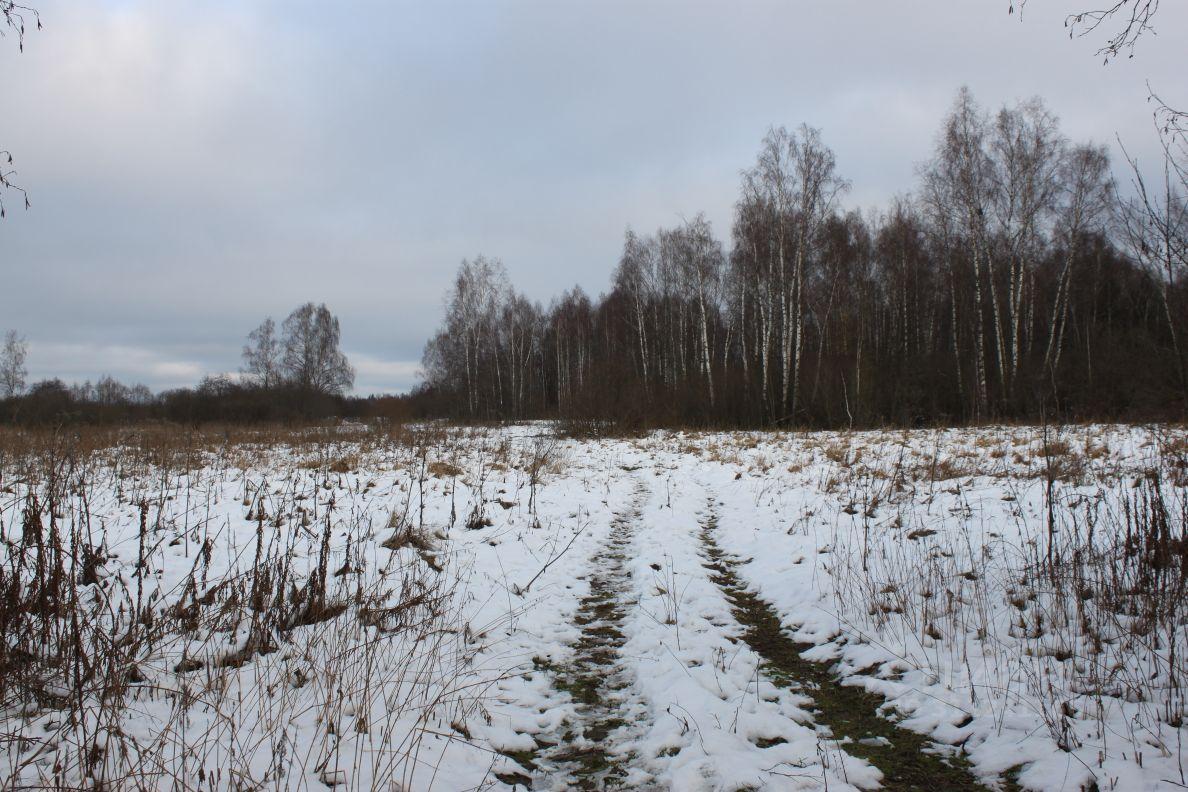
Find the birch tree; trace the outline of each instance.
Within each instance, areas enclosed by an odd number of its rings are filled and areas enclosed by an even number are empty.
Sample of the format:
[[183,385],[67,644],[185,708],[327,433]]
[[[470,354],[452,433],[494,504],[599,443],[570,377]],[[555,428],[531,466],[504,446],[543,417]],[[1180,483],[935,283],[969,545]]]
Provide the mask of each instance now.
[[[765,326],[762,344],[765,355],[775,335],[779,370],[778,403],[788,415],[796,413],[800,368],[804,339],[805,269],[825,219],[832,212],[838,195],[849,185],[837,175],[835,155],[823,142],[819,130],[803,125],[792,133],[783,127],[773,128],[764,139],[756,165],[744,173],[744,203],[747,214],[763,216],[758,226],[766,229],[768,237],[758,254],[763,261],[761,277]],[[764,359],[763,376],[766,382],[768,367]]]
[[800,142],[794,160],[797,186],[796,199],[796,255],[794,279],[795,301],[795,340],[790,415],[795,416],[804,345],[805,325],[805,268],[811,254],[818,245],[821,232],[834,210],[838,195],[849,189],[849,183],[836,174],[836,162],[834,154],[822,141],[820,131],[803,124],[799,131]]
[[[988,220],[993,188],[991,163],[986,153],[987,118],[967,87],[963,87],[945,121],[935,156],[922,171],[924,198],[934,228],[940,239],[957,246],[972,265],[972,283],[974,295],[973,336],[975,348],[975,415],[980,415],[987,408],[989,393],[984,314],[983,269],[988,270]],[[950,258],[950,269],[956,265],[955,258]],[[957,274],[951,270],[950,276],[956,282]],[[955,326],[960,318],[954,313]]]
[[646,392],[651,379],[650,357],[653,352],[653,343],[650,337],[658,254],[655,241],[652,237],[641,237],[629,228],[625,234],[623,250],[620,261],[612,279],[614,291],[621,294],[628,305],[631,317],[631,328],[636,340],[632,347]]
[[27,372],[26,364],[27,352],[27,341],[15,330],[9,330],[5,335],[4,345],[0,353],[0,397],[7,398],[18,396],[24,391]]
[[[988,144],[988,157],[992,170],[990,199],[993,221],[991,232],[999,244],[1006,272],[998,273],[996,255],[987,255],[987,279],[991,296],[1000,380],[1004,402],[1012,397],[1014,384],[1019,374],[1025,325],[1023,318],[1034,261],[1039,257],[1047,229],[1045,224],[1054,216],[1061,168],[1066,144],[1059,132],[1057,120],[1037,97],[1010,108],[1003,108],[996,116]],[[1005,280],[1005,305],[1001,304],[997,288],[1001,280]]]
[[281,383],[281,368],[283,348],[281,339],[277,336],[275,322],[269,316],[264,322],[250,333],[248,337],[249,343],[243,347],[242,354],[243,364],[240,370],[251,382],[265,388],[273,388]]
[[712,409],[714,402],[714,390],[712,364],[714,353],[711,346],[710,319],[716,319],[725,256],[721,243],[714,238],[710,224],[703,214],[699,215],[668,235],[669,243],[678,277],[684,285],[683,290],[695,305],[698,348],[698,367],[704,380],[709,404]]
[[1114,202],[1114,184],[1109,168],[1109,156],[1105,147],[1085,144],[1073,147],[1063,159],[1059,176],[1060,192],[1056,207],[1055,237],[1063,248],[1064,254],[1049,315],[1047,338],[1043,366],[1053,384],[1058,372],[1068,318],[1073,267],[1089,234],[1103,230]]
[[315,306],[312,302],[298,307],[285,320],[282,326],[283,350],[280,359],[280,367],[287,381],[298,388],[328,395],[342,395],[352,387],[354,380],[354,371],[340,348],[340,321],[331,314],[325,304]]

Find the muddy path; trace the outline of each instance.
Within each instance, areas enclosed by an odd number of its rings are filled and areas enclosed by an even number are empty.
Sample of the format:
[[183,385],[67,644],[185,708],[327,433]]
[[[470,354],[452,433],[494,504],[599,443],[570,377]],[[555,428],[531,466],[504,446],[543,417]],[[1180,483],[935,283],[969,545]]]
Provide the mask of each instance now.
[[[748,588],[737,573],[738,564],[719,547],[715,538],[717,522],[711,505],[702,518],[700,534],[706,571],[728,599],[737,622],[744,628],[743,639],[765,661],[764,671],[774,684],[794,689],[814,699],[813,718],[818,725],[826,727],[847,753],[864,759],[883,772],[883,790],[988,790],[972,775],[968,761],[959,753],[941,750],[923,735],[897,726],[877,713],[886,700],[857,686],[840,684],[828,664],[803,659],[800,654],[812,646],[796,642],[785,632],[776,609]],[[1001,784],[1000,789],[1018,789],[1008,781]]]
[[625,744],[645,730],[649,715],[645,705],[632,687],[632,673],[620,650],[627,639],[626,622],[630,610],[638,604],[633,597],[632,575],[628,561],[632,543],[641,526],[642,508],[649,492],[641,482],[627,506],[615,514],[608,537],[588,562],[589,592],[581,599],[573,622],[581,630],[571,658],[563,664],[552,664],[540,657],[533,660],[538,669],[552,674],[554,687],[568,694],[576,706],[578,718],[552,739],[536,738],[537,750],[512,756],[526,772],[511,780],[533,789],[569,789],[596,790],[620,788],[650,789],[644,771],[634,767],[637,757]]

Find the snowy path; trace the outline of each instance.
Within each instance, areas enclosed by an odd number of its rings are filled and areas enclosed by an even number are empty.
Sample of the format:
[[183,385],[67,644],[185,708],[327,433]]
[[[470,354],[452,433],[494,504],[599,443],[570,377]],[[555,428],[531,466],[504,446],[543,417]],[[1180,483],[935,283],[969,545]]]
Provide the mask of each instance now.
[[562,777],[578,788],[592,790],[629,784],[633,789],[648,786],[647,773],[628,773],[635,758],[630,746],[646,728],[649,715],[633,685],[632,675],[626,668],[619,648],[624,644],[627,613],[636,603],[632,599],[631,570],[627,562],[634,536],[640,524],[641,506],[647,494],[646,486],[639,482],[629,505],[615,515],[609,535],[590,560],[589,593],[582,599],[573,623],[581,630],[572,659],[564,665],[547,668],[553,675],[555,687],[570,694],[577,707],[578,721],[569,725],[556,744],[538,755],[538,787],[547,788]]
[[884,776],[880,788],[890,790],[930,790],[939,787],[948,790],[978,790],[987,788],[974,780],[963,756],[950,750],[944,753],[922,735],[896,726],[879,714],[885,700],[854,685],[843,685],[834,676],[827,664],[804,659],[801,653],[813,647],[798,643],[788,635],[774,607],[747,588],[735,572],[739,562],[723,552],[716,543],[717,519],[711,498],[702,523],[701,535],[706,560],[705,567],[733,605],[735,619],[745,626],[744,641],[765,659],[763,671],[776,684],[804,691],[813,698],[813,719],[851,754],[862,757],[877,767]]
[[590,585],[571,620],[579,636],[571,642],[572,656],[561,662],[537,661],[537,666],[574,705],[573,714],[553,736],[536,736],[536,748],[523,764],[534,772],[502,777],[538,789],[809,789],[822,787],[895,790],[982,789],[958,751],[941,749],[920,734],[899,727],[882,715],[883,698],[835,680],[829,664],[800,657],[805,647],[789,637],[775,608],[748,589],[735,571],[739,564],[715,543],[717,520],[713,490],[703,482],[669,477],[652,489],[645,480],[666,477],[663,465],[639,470],[630,500],[614,513],[608,533],[589,557],[583,577]]
[[[550,660],[537,656],[530,686],[506,689],[504,702],[523,712],[566,711],[551,733],[534,733],[532,747],[504,754],[516,760],[518,769],[497,776],[506,784],[543,789],[668,789],[691,790],[813,789],[852,790],[877,786],[879,771],[819,735],[808,711],[809,698],[785,685],[776,685],[761,672],[763,657],[744,642],[745,630],[732,618],[730,601],[704,570],[698,506],[705,494],[694,482],[669,477],[663,468],[647,465],[633,473],[634,487],[610,518],[610,528],[574,577],[587,581],[589,587],[570,619],[569,652]],[[550,690],[542,695],[541,676],[549,679]]]

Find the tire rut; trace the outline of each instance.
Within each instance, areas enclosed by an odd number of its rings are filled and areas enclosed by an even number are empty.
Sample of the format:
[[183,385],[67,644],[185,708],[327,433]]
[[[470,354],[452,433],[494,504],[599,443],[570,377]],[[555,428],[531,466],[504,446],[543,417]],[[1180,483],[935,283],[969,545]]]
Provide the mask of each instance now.
[[[738,565],[716,543],[717,520],[712,503],[701,523],[700,537],[710,577],[730,601],[734,617],[744,629],[743,640],[764,660],[764,671],[774,684],[798,690],[814,700],[813,720],[827,727],[848,753],[866,760],[883,772],[882,789],[901,791],[930,790],[985,790],[989,788],[976,780],[964,754],[942,755],[924,735],[898,726],[877,713],[886,700],[860,687],[841,684],[828,664],[804,659],[800,654],[814,645],[797,642],[788,636],[774,607],[745,586],[737,572]],[[1007,779],[1000,788],[1010,790],[1019,788]]]
[[568,693],[576,705],[579,719],[553,742],[537,739],[538,750],[527,756],[513,757],[531,773],[533,788],[548,789],[565,782],[567,789],[596,790],[612,788],[648,788],[630,779],[634,754],[614,749],[639,731],[638,725],[648,717],[646,708],[632,687],[631,674],[619,651],[626,641],[625,626],[630,607],[636,604],[630,597],[632,575],[627,556],[635,538],[647,489],[640,482],[629,506],[615,515],[608,538],[590,560],[589,593],[581,600],[573,622],[581,629],[581,637],[573,644],[574,654],[568,662],[555,665],[537,657],[536,666],[553,674],[553,687]]

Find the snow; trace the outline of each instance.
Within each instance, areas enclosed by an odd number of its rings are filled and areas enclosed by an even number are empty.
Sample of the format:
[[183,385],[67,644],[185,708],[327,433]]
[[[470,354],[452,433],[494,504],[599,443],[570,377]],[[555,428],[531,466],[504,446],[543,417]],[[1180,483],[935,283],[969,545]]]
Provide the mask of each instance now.
[[[148,681],[130,694],[120,725],[154,760],[135,769],[156,783],[180,777],[215,788],[508,790],[519,776],[544,790],[586,783],[566,748],[599,750],[627,787],[688,790],[877,789],[883,773],[816,719],[810,691],[777,685],[709,572],[702,532],[712,517],[715,544],[733,560],[741,581],[770,605],[809,658],[834,664],[839,681],[883,695],[886,716],[944,746],[958,746],[986,783],[1014,769],[1023,788],[1153,790],[1183,785],[1182,728],[1169,724],[1185,704],[1170,671],[1187,650],[1182,630],[1144,649],[1117,638],[1099,655],[1087,654],[1078,631],[1057,621],[1037,630],[1034,614],[1058,615],[1062,592],[1022,576],[1027,560],[1044,549],[1046,496],[1040,430],[1026,428],[864,433],[658,433],[631,439],[551,441],[545,425],[440,432],[428,446],[372,438],[365,430],[309,444],[206,450],[194,465],[157,465],[117,449],[99,452],[85,484],[86,507],[110,554],[100,587],[163,610],[181,601],[200,557],[210,554],[198,596],[222,580],[241,581],[253,562],[259,530],[300,581],[316,574],[323,525],[329,519],[333,599],[364,590],[391,608],[419,593],[439,598],[440,609],[410,614],[417,627],[385,630],[352,605],[332,619],[291,629],[279,649],[224,668],[219,661],[248,642],[250,616],[168,636],[139,665]],[[1070,508],[1117,509],[1119,492],[1154,466],[1175,429],[1098,426],[1065,430],[1078,469],[1056,488]],[[32,785],[52,777],[54,764],[77,752],[79,730],[62,727],[58,711],[32,701],[0,713],[0,731],[22,733],[36,743],[8,742],[0,755],[0,777]],[[581,666],[580,647],[593,633],[580,622],[597,580],[622,615],[606,617],[622,636],[598,677],[597,704],[584,703],[559,680]],[[15,542],[31,480],[0,469],[0,523]],[[430,538],[431,549],[383,547],[398,522]],[[604,740],[586,741],[594,712],[618,714]],[[150,531],[147,572],[138,586],[143,502]],[[62,525],[82,519],[83,500],[78,493],[60,505]],[[1131,663],[1135,671],[1097,675],[1077,664]],[[532,458],[550,450],[530,508]],[[1102,676],[1110,683],[1105,694],[1081,688]],[[195,656],[202,668],[178,672],[180,661]],[[1167,485],[1168,498],[1184,498],[1183,486]]]

